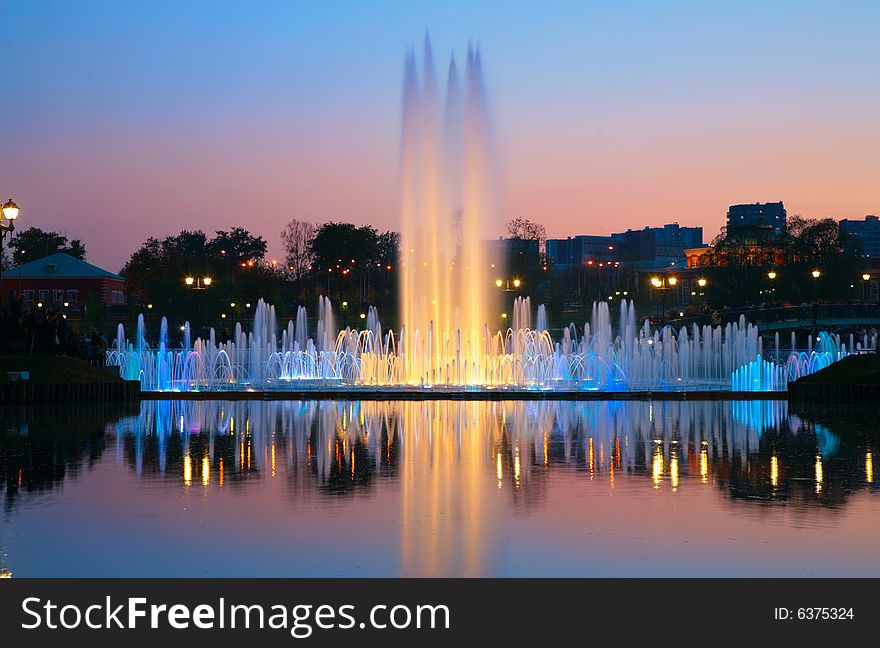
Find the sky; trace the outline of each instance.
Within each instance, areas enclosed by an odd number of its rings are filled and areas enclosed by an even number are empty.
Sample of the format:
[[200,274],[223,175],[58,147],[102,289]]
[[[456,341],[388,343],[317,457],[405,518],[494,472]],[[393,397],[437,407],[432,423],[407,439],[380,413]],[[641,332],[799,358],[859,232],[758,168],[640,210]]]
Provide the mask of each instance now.
[[58,230],[85,242],[90,261],[116,271],[145,239],[191,229],[217,230],[241,225],[268,239],[271,255],[280,255],[279,233],[290,218],[312,221],[343,220],[389,230],[399,227],[398,153],[404,54],[429,31],[437,60],[463,55],[469,41],[481,47],[506,221],[520,216],[546,224],[549,237],[605,233],[671,222],[703,226],[707,241],[718,232],[730,203],[784,200],[788,211],[810,217],[857,217],[880,212],[880,50],[876,43],[880,6],[877,1],[663,2],[386,0],[232,1],[0,0],[4,50],[0,63],[4,99],[0,105],[0,194],[13,197],[22,209],[18,226]]

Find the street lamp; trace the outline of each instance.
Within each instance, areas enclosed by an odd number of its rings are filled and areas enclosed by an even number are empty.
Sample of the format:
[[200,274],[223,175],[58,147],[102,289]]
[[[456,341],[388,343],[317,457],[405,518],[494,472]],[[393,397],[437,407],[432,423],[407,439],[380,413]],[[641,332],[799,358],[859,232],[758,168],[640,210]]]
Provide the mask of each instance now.
[[204,290],[212,285],[212,278],[209,276],[200,277],[186,276],[184,280],[185,285],[191,289],[196,290]]
[[768,277],[771,281],[777,278],[777,273],[776,272],[771,270],[767,274]]
[[707,284],[707,280],[704,278],[699,278],[697,281],[698,285],[700,288],[704,288]]
[[[20,210],[16,203],[10,198],[0,208],[0,286],[2,286],[2,272],[3,244],[7,232],[11,233],[15,229],[14,225]],[[2,305],[2,290],[0,290],[0,305]],[[4,224],[4,217],[8,224]]]
[[[665,295],[668,290],[674,289],[678,282],[677,277],[671,275],[667,277],[651,276],[650,281],[653,288],[663,293],[663,302],[662,306],[665,311]],[[661,303],[658,303],[658,312],[661,307]]]
[[[184,278],[184,282],[187,288],[197,291],[204,291],[212,285],[212,278],[209,276],[195,277],[189,275]],[[197,317],[199,321],[201,325],[201,299],[197,299]]]
[[[496,287],[506,292],[511,292],[521,287],[523,282],[518,278],[502,280],[501,278],[497,278],[495,282]],[[513,287],[511,289],[511,283]]]
[[821,271],[818,269],[814,269],[811,273],[813,278],[816,279],[818,279],[821,275]]
[[872,276],[868,273],[864,273],[861,275],[863,282],[863,299],[866,304],[870,302],[869,293],[869,286],[868,282],[869,282]]

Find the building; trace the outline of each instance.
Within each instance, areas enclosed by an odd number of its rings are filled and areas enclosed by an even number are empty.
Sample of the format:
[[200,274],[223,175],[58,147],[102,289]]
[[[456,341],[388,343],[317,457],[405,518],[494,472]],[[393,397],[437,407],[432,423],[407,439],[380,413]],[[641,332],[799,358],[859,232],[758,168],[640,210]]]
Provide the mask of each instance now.
[[739,204],[730,206],[727,215],[727,229],[745,226],[758,226],[763,225],[771,227],[776,233],[785,233],[787,225],[787,214],[782,201],[771,203]]
[[858,238],[862,246],[865,256],[872,259],[880,259],[880,218],[876,215],[869,215],[860,220],[852,219],[844,219],[840,221],[842,230]]
[[704,247],[702,227],[683,227],[676,223],[655,227],[647,227],[640,230],[628,230],[621,234],[611,234],[623,251],[626,261],[633,263],[638,269],[651,269],[672,266],[683,267],[686,262],[685,249]]
[[59,309],[66,308],[79,311],[88,303],[101,303],[107,306],[125,306],[125,278],[64,253],[58,253],[3,271],[0,289],[4,302],[12,295],[23,297],[24,306],[31,308],[35,306]]
[[555,268],[563,269],[569,267],[584,265],[591,261],[595,263],[616,262],[620,261],[621,253],[620,247],[611,236],[589,235],[579,235],[562,239],[547,239],[546,244],[546,252],[548,260]]
[[651,227],[612,234],[608,236],[582,235],[561,239],[548,239],[546,243],[547,256],[553,267],[562,269],[580,265],[607,263],[627,265],[641,269],[663,268],[669,266],[684,266],[686,262],[685,249],[704,246],[702,227],[681,227],[677,222],[657,227]]

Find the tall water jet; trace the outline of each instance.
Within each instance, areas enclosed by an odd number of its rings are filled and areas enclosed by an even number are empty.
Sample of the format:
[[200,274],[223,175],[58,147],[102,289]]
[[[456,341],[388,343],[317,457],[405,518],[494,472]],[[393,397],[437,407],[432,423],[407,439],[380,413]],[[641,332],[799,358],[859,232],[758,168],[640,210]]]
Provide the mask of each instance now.
[[445,100],[441,101],[430,42],[426,36],[420,76],[414,51],[407,54],[404,69],[400,162],[401,168],[401,343],[404,350],[404,380],[410,384],[441,383],[478,384],[485,382],[485,357],[493,334],[498,328],[499,312],[492,268],[498,265],[487,243],[499,226],[494,208],[486,105],[479,50],[468,47],[463,84],[454,57],[450,60],[445,89]]

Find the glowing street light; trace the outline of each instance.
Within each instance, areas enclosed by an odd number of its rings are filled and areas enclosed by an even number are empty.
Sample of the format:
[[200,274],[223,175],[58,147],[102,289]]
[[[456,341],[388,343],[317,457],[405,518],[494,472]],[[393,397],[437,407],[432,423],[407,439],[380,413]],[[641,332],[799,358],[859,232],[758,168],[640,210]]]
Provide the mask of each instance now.
[[818,279],[821,275],[821,271],[818,269],[814,269],[811,273],[813,278]]
[[[0,259],[3,259],[3,244],[7,232],[11,234],[15,228],[15,221],[19,214],[20,210],[16,203],[10,198],[0,208]],[[7,224],[2,221],[6,218]],[[0,268],[0,273],[2,273],[2,268]]]
[[653,288],[663,293],[663,304],[657,302],[658,315],[659,317],[661,307],[665,309],[665,300],[666,292],[672,289],[677,285],[678,281],[677,277],[670,275],[665,277],[655,276],[650,277],[650,283]]
[[771,281],[776,279],[777,275],[777,273],[776,272],[771,270],[767,274],[768,277]]
[[707,284],[707,280],[704,278],[699,278],[697,281],[698,285],[700,288],[704,288]]
[[507,292],[511,292],[518,289],[522,286],[523,282],[520,278],[507,279],[497,278],[495,282],[496,287],[503,291]]
[[186,286],[194,290],[204,290],[212,285],[212,278],[209,276],[200,277],[186,276],[184,282]]
[[871,276],[870,274],[866,273],[861,275],[863,276],[862,277],[863,281],[867,281],[870,280]]

